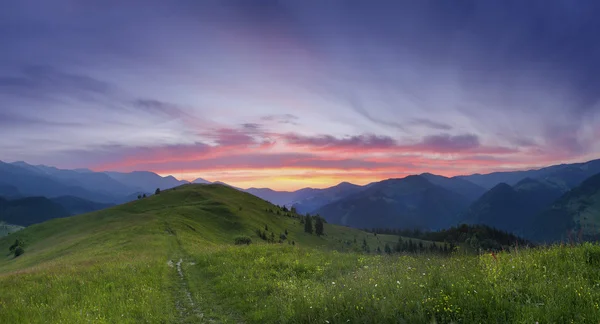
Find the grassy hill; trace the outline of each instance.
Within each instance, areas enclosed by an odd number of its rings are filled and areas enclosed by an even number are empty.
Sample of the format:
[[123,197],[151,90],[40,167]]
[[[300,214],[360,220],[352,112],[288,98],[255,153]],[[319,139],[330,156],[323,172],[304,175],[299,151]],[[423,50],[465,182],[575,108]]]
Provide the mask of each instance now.
[[[498,254],[497,258],[457,254],[451,257],[343,253],[354,248],[354,238],[366,240],[371,247],[398,240],[396,236],[368,234],[358,230],[325,224],[326,237],[306,234],[298,219],[251,195],[221,185],[186,185],[151,197],[89,214],[53,220],[32,226],[0,239],[0,246],[7,248],[18,238],[23,240],[25,253],[16,258],[8,254],[0,259],[0,323],[196,323],[200,322],[251,323],[360,323],[371,322],[388,323],[473,322],[598,322],[599,284],[600,247],[593,245]],[[268,244],[257,236],[256,229],[266,230],[277,235],[289,231],[284,244]],[[239,235],[250,236],[254,242],[248,246],[232,244]]]

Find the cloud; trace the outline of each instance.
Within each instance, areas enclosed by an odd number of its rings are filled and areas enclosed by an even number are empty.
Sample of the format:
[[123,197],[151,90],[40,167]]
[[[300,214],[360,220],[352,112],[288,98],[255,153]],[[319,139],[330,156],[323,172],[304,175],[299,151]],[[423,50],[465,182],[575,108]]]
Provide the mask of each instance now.
[[41,99],[65,96],[75,98],[79,100],[93,100],[99,96],[104,96],[108,95],[115,90],[111,84],[86,75],[64,72],[50,66],[36,65],[22,67],[20,76],[0,76],[0,93]]
[[292,114],[282,114],[278,115],[272,115],[264,116],[260,119],[263,121],[280,123],[281,124],[286,124],[299,125],[298,121],[299,117]]
[[287,134],[282,136],[289,145],[312,148],[320,150],[333,151],[377,152],[388,153],[460,153],[501,154],[509,154],[518,152],[518,150],[506,147],[488,146],[482,145],[477,135],[469,134],[456,135],[442,134],[425,136],[417,142],[411,143],[400,143],[391,137],[369,134],[339,138],[330,135],[310,136],[303,136],[295,134]]
[[283,136],[287,143],[292,145],[305,146],[319,148],[356,148],[383,149],[392,148],[396,146],[395,140],[387,136],[379,136],[371,134],[343,137],[345,138],[337,138],[330,135],[312,136],[303,136],[295,134],[288,134]]
[[416,125],[420,125],[425,126],[432,129],[439,130],[445,130],[447,131],[452,129],[453,127],[450,125],[425,118],[417,118],[412,120],[409,124]]
[[426,136],[421,142],[414,147],[421,147],[424,149],[437,152],[457,152],[479,148],[480,146],[479,138],[472,134],[468,134],[452,136],[447,134],[440,135],[436,135]]

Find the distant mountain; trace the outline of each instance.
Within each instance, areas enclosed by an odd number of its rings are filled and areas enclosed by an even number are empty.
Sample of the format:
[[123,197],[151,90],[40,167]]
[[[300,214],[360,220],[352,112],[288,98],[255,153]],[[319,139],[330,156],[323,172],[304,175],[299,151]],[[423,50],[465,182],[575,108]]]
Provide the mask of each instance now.
[[263,199],[273,204],[278,205],[285,205],[290,206],[297,196],[296,192],[284,191],[277,191],[267,188],[249,188],[245,190],[243,190],[253,195]]
[[211,182],[202,178],[198,178],[194,180],[193,179],[192,183],[199,184],[210,184]]
[[300,214],[311,213],[328,204],[339,200],[364,190],[366,187],[353,184],[347,182],[343,182],[335,186],[323,189],[315,189],[307,188],[296,191],[296,196],[291,205],[295,207]]
[[11,198],[17,198],[21,196],[19,191],[17,187],[11,185],[5,184],[0,183],[0,197]]
[[422,176],[410,176],[400,179],[391,179],[372,184],[366,189],[342,199],[319,208],[316,212],[325,218],[329,222],[359,228],[397,228],[410,229],[417,228],[429,230],[445,228],[457,223],[459,213],[468,206],[468,199],[459,194],[433,184]]
[[135,171],[130,173],[112,172],[103,172],[113,179],[129,186],[137,188],[136,190],[129,192],[129,194],[136,191],[153,192],[158,188],[164,190],[188,183],[187,181],[182,180],[178,180],[172,176],[162,177],[155,173],[144,171]]
[[69,196],[75,196],[90,200],[104,202],[112,202],[116,199],[115,195],[102,192],[93,192],[82,187],[71,184],[64,183],[59,179],[47,174],[32,166],[15,165],[6,163],[0,161],[0,179],[3,184],[17,188],[18,192],[23,196],[35,196],[56,197],[68,195]]
[[70,216],[70,214],[63,206],[44,197],[28,197],[14,200],[7,200],[3,198],[0,198],[0,220],[10,224],[25,226],[43,222],[52,219]]
[[545,242],[568,241],[570,236],[572,240],[577,240],[580,235],[585,239],[599,239],[598,235],[600,228],[600,173],[587,179],[580,185],[567,192],[553,203],[552,206],[537,215],[526,230],[525,235],[530,238],[539,242]]
[[420,175],[425,178],[432,183],[441,187],[459,194],[466,198],[471,202],[475,201],[477,199],[482,196],[486,189],[467,180],[455,177],[451,178],[446,177],[429,173],[424,173]]
[[96,192],[100,192],[109,195],[126,195],[141,189],[139,187],[127,185],[112,178],[107,174],[99,172],[88,172],[85,170],[79,170],[81,171],[60,169],[53,167],[41,165],[30,165],[24,162],[14,162],[13,164],[28,170],[37,174],[47,176],[59,181],[64,184],[83,188],[89,191]]
[[320,189],[310,188],[305,188],[294,191],[277,191],[267,188],[250,188],[245,191],[272,203],[278,205],[284,205],[289,207],[294,206],[299,213],[312,213],[322,206],[341,199],[358,192],[366,188],[366,186],[360,186],[346,182],[343,182],[332,187]]
[[535,170],[503,172],[498,172],[487,174],[478,174],[454,177],[466,180],[485,188],[489,189],[500,183],[506,183],[510,185],[514,185],[525,178],[530,178],[538,180],[542,180],[557,187],[561,188],[564,192],[577,186],[586,179],[600,172],[600,159],[583,163],[565,164],[551,166]]
[[526,178],[512,187],[505,183],[498,184],[473,203],[461,217],[464,223],[471,224],[481,224],[493,227],[502,230],[518,234],[522,233],[523,229],[530,224],[533,219],[538,213],[549,205],[562,194],[562,190],[534,179]]
[[114,204],[101,203],[97,202],[91,201],[77,197],[69,196],[63,196],[59,197],[50,199],[52,201],[60,205],[68,211],[70,215],[75,215],[82,214],[103,209],[108,208],[114,206]]

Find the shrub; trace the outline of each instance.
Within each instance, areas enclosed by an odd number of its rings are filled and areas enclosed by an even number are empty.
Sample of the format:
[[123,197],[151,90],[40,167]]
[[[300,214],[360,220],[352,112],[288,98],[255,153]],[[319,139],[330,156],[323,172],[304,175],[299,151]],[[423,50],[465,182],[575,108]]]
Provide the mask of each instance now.
[[241,245],[245,244],[248,245],[252,243],[252,241],[250,237],[246,236],[239,236],[235,238],[235,245]]
[[20,239],[16,239],[14,243],[9,247],[9,251],[12,252],[14,252],[17,247],[22,247],[24,244],[22,240]]
[[17,246],[14,250],[14,256],[17,257],[25,253],[25,251],[22,246]]
[[281,235],[280,233],[280,239],[282,240],[286,240],[287,238],[287,236],[286,235],[282,233]]
[[158,187],[155,191],[155,195],[157,195],[161,193],[160,187],[159,189]]

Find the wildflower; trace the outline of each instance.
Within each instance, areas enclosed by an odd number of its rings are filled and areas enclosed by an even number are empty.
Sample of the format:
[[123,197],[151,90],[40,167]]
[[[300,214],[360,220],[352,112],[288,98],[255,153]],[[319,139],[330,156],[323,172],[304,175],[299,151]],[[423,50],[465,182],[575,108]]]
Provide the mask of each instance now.
[[375,284],[375,287],[379,286],[377,285],[379,284]]
[[335,282],[332,282],[332,285],[335,285]]
[[398,280],[397,282],[398,286],[400,283]]
[[423,276],[427,275],[425,274],[427,273],[422,273]]

